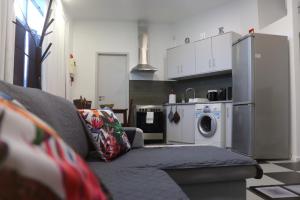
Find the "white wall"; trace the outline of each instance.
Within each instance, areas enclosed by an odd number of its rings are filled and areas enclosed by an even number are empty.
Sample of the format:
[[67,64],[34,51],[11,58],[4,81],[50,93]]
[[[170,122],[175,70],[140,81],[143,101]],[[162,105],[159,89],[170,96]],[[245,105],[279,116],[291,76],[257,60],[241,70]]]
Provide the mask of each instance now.
[[15,34],[15,25],[11,21],[15,21],[14,2],[15,1],[7,0],[1,0],[0,3],[0,57],[0,80],[4,80],[8,82],[13,83],[14,58]]
[[53,31],[53,33],[47,36],[44,41],[43,48],[45,50],[49,43],[54,43],[50,49],[51,53],[48,58],[44,62],[42,68],[42,88],[43,90],[53,94],[59,96],[66,98],[67,96],[66,82],[67,66],[69,47],[69,26],[71,22],[65,14],[61,1],[61,0],[54,1],[52,9],[53,9],[52,17],[55,19],[54,23],[51,25],[48,31]]
[[[108,53],[129,53],[129,65],[128,74],[132,68],[137,65],[138,59],[138,37],[137,22],[101,21],[75,21],[73,25],[73,50],[77,64],[77,70],[74,83],[72,87],[72,97],[77,99],[81,95],[89,99],[95,100],[95,79],[96,55],[97,52]],[[141,74],[130,74],[130,78],[134,80],[164,80],[165,74],[164,72],[165,68],[164,66],[166,54],[166,49],[170,43],[170,30],[168,26],[163,24],[151,24],[149,27],[150,51],[150,64],[160,69],[154,74],[145,73]]]
[[184,43],[184,38],[190,37],[192,42],[201,39],[201,33],[205,33],[207,37],[218,34],[218,27],[224,27],[224,32],[233,31],[243,34],[247,33],[250,28],[257,28],[258,24],[257,0],[235,0],[213,9],[212,9],[191,18],[180,21],[172,25],[173,35],[173,46],[179,45]]
[[261,29],[278,20],[285,16],[286,16],[286,1],[284,0],[258,0],[258,7],[259,25],[260,29]]
[[73,24],[73,51],[77,64],[75,79],[72,88],[72,98],[75,99],[82,95],[86,98],[94,101],[95,97],[95,83],[96,56],[97,52],[129,53],[129,65],[132,66],[136,65],[138,57],[137,50],[138,46],[137,39],[137,25],[133,22],[126,22],[84,21],[75,21]]

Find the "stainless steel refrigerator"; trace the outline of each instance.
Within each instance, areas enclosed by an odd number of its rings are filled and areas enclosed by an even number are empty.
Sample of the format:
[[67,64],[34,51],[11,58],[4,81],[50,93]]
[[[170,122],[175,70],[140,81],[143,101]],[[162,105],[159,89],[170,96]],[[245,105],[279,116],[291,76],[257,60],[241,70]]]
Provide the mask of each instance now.
[[233,80],[233,121],[232,144],[232,150],[250,156],[255,159],[290,159],[290,94],[289,45],[287,36],[279,36],[263,34],[251,34],[242,38],[233,44],[233,70],[232,68]]

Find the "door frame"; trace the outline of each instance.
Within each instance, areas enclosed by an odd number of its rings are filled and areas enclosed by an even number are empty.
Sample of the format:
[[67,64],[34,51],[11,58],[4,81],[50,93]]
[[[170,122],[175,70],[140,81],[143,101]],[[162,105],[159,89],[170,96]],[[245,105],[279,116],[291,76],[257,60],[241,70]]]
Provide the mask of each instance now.
[[104,56],[110,56],[108,55],[117,56],[125,56],[126,58],[126,72],[127,72],[125,76],[128,81],[128,82],[126,85],[127,90],[126,94],[126,98],[128,101],[126,102],[126,106],[128,110],[129,108],[129,53],[124,52],[96,52],[96,56],[95,71],[95,107],[98,108],[99,108],[99,104],[98,99],[99,96],[98,91],[98,78],[97,78],[99,70],[98,66],[99,62],[99,56],[103,55]]

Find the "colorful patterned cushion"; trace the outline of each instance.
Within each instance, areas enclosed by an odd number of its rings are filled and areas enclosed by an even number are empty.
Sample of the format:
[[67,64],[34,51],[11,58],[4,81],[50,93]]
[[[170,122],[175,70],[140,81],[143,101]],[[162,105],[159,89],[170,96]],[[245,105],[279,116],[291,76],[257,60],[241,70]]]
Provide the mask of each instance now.
[[93,174],[86,164],[58,135],[55,131],[37,117],[24,109],[15,105],[9,101],[0,98],[0,191],[0,199],[57,199],[79,200],[80,199],[98,200],[107,199],[106,195],[101,188],[98,178]]
[[129,151],[131,147],[127,136],[117,118],[114,113],[110,110],[90,110],[84,109],[86,110],[79,110],[82,117],[85,121],[90,131],[90,135],[92,139],[96,149],[101,158],[105,161],[110,161],[119,156]]
[[26,109],[20,102],[8,95],[7,94],[0,91],[0,98],[11,102],[20,107]]

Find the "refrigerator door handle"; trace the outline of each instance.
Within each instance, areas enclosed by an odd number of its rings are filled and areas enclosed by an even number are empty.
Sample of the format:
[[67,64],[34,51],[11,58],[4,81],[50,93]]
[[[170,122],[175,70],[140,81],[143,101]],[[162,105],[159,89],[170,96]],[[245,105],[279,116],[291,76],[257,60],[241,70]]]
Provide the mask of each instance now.
[[247,102],[238,102],[231,104],[234,106],[247,105],[248,105],[251,104],[249,105],[253,104],[254,106],[254,103],[249,101],[245,101]]

